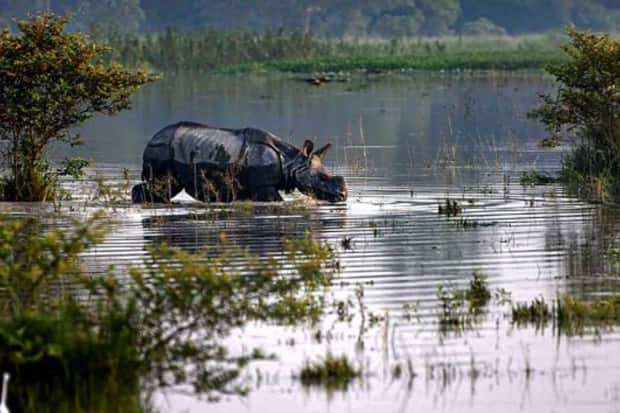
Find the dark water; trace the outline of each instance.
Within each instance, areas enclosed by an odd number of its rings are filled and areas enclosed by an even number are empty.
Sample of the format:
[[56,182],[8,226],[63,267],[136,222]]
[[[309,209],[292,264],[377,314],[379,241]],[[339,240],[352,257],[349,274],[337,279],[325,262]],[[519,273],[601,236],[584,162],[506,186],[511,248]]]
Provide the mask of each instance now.
[[[185,197],[173,208],[119,208],[120,222],[104,244],[86,257],[93,272],[112,263],[119,266],[139,262],[148,244],[163,240],[190,251],[214,244],[220,232],[225,231],[231,247],[243,246],[263,256],[280,256],[283,240],[311,230],[314,237],[330,242],[338,252],[342,270],[333,294],[351,296],[357,285],[363,285],[365,309],[390,318],[364,332],[360,346],[357,322],[333,325],[328,318],[322,327],[326,339],[316,342],[313,329],[250,325],[230,337],[231,347],[260,346],[279,355],[279,360],[255,363],[243,374],[253,392],[246,398],[229,397],[214,405],[179,390],[156,395],[157,404],[165,411],[279,412],[524,411],[540,412],[615,411],[620,410],[620,335],[616,327],[571,337],[556,334],[551,325],[543,329],[513,327],[505,316],[506,308],[493,305],[474,329],[441,336],[437,322],[437,288],[449,282],[464,288],[476,268],[488,275],[491,289],[507,288],[516,302],[542,296],[549,301],[562,292],[586,299],[619,291],[620,271],[610,266],[604,253],[617,242],[620,212],[617,208],[588,204],[571,197],[558,184],[524,189],[518,182],[523,170],[558,172],[564,148],[543,151],[536,146],[545,131],[525,116],[539,93],[553,86],[538,74],[486,75],[447,75],[362,78],[318,88],[281,77],[178,76],[151,86],[138,96],[134,110],[115,117],[95,119],[83,128],[88,144],[80,150],[96,161],[94,169],[114,185],[120,185],[123,168],[135,179],[144,143],[162,126],[182,119],[229,127],[253,126],[267,129],[298,144],[308,137],[316,137],[317,145],[330,140],[335,146],[327,164],[348,179],[350,198],[346,204],[330,205],[307,202],[300,208],[255,208],[252,212],[231,206],[208,206],[192,203]],[[316,360],[328,352],[347,355],[364,369],[364,378],[342,393],[303,388],[292,376],[307,359]],[[448,198],[456,200],[465,207],[460,217],[438,215],[438,205]],[[74,187],[83,199],[70,204],[77,212],[94,192],[91,180]],[[403,304],[417,304],[421,319],[410,321],[403,317]],[[404,368],[398,379],[392,373],[396,364]],[[351,238],[351,248],[343,248],[343,238]],[[407,365],[411,365],[416,376],[410,380]],[[59,157],[64,151],[56,147],[51,154]],[[462,226],[462,218],[478,225]],[[13,212],[24,206],[12,205]]]

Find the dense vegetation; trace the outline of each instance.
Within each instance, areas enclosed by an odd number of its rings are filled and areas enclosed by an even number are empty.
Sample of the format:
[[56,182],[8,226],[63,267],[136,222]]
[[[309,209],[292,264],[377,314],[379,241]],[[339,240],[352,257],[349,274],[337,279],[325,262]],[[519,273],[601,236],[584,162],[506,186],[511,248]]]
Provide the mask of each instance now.
[[555,77],[559,85],[556,95],[544,95],[540,106],[533,111],[531,115],[542,120],[550,132],[560,139],[565,139],[576,145],[574,153],[564,161],[564,176],[568,182],[585,196],[605,200],[608,196],[620,194],[620,42],[608,35],[601,35],[569,29],[570,43],[564,48],[569,58],[565,63],[548,66],[547,71]]
[[[261,259],[239,252],[234,256],[229,252],[189,253],[162,245],[150,249],[142,266],[95,275],[87,272],[79,255],[100,242],[110,225],[103,215],[99,214],[69,226],[47,226],[37,219],[0,220],[0,366],[12,376],[9,403],[11,410],[23,412],[94,411],[134,412],[147,411],[144,398],[151,388],[191,383],[197,392],[213,397],[223,394],[243,394],[246,390],[238,371],[250,361],[266,357],[258,348],[235,353],[222,342],[233,329],[255,320],[290,325],[317,320],[322,313],[323,303],[321,291],[330,284],[336,264],[330,247],[308,237],[285,242],[285,257],[281,261]],[[233,260],[238,263],[241,258],[243,270],[231,270]]]
[[[108,52],[108,48],[89,42],[84,35],[68,33],[64,30],[70,19],[48,14],[40,14],[18,24],[19,33],[14,34],[7,31],[0,33],[0,136],[9,141],[2,159],[3,165],[11,174],[0,178],[0,200],[37,201],[54,198],[58,192],[55,178],[44,159],[44,150],[51,142],[63,142],[73,145],[78,145],[81,141],[74,128],[98,113],[112,114],[131,107],[130,97],[141,86],[156,78],[143,71],[128,71],[117,65],[104,65],[96,62]],[[69,163],[69,168],[75,172],[77,164]]]
[[512,69],[542,68],[546,63],[558,63],[565,58],[559,47],[562,37],[555,35],[531,35],[514,38],[498,36],[481,36],[464,38],[450,37],[423,40],[403,39],[365,41],[347,40],[326,40],[307,34],[266,31],[262,33],[243,31],[228,32],[213,30],[186,32],[168,30],[163,33],[141,35],[123,34],[98,34],[100,42],[107,42],[115,52],[111,57],[115,60],[131,66],[146,66],[165,72],[188,70],[211,71],[240,71],[273,70],[288,72],[311,72],[364,70],[374,72],[395,70]]
[[125,32],[158,32],[167,27],[186,29],[264,30],[268,29],[315,33],[321,36],[347,36],[400,37],[457,34],[516,34],[556,30],[571,23],[579,27],[606,31],[617,30],[620,22],[620,3],[614,0],[552,0],[542,2],[538,0],[289,0],[176,0],[173,5],[169,0],[2,0],[0,4],[0,24],[7,24],[13,16],[23,17],[28,12],[45,10],[60,13],[71,12],[77,15],[73,27],[84,31],[95,25]]

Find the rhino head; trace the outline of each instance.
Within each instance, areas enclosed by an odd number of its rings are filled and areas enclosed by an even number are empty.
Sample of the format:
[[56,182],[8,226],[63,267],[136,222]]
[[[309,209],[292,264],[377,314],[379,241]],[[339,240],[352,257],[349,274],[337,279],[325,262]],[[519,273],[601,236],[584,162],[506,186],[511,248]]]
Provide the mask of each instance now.
[[292,160],[289,166],[289,173],[294,183],[294,187],[304,194],[321,200],[325,200],[331,202],[339,202],[347,200],[347,188],[343,176],[331,176],[322,164],[322,161],[332,144],[328,144],[313,153],[313,143],[307,139],[298,155]]

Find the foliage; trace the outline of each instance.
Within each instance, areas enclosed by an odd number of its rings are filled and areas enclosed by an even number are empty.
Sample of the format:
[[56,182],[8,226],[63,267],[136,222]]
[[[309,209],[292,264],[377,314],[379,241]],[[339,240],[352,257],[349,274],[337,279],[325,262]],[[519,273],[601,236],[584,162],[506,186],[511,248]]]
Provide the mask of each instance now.
[[547,174],[536,171],[532,171],[528,172],[524,172],[520,179],[520,184],[523,186],[529,186],[546,185],[551,184],[557,182],[557,179]]
[[469,287],[465,292],[465,296],[470,305],[470,310],[475,313],[479,311],[488,304],[491,298],[491,293],[488,286],[487,276],[480,270],[476,269],[473,273],[472,279],[470,280]]
[[188,383],[210,397],[226,394],[243,394],[246,390],[239,376],[240,369],[253,359],[265,357],[260,351],[238,354],[229,352],[223,341],[232,330],[253,321],[288,324],[318,321],[324,304],[320,292],[331,283],[331,276],[336,269],[335,259],[329,247],[308,237],[287,242],[285,262],[262,259],[243,253],[245,265],[238,271],[233,270],[231,255],[217,252],[192,254],[163,245],[150,248],[143,266],[129,269],[131,282],[121,282],[117,270],[98,276],[87,274],[80,264],[79,254],[103,239],[105,225],[102,217],[97,216],[63,230],[54,227],[44,230],[43,224],[34,220],[0,222],[0,289],[2,296],[0,311],[0,365],[11,373],[17,388],[23,389],[16,404],[22,409],[47,401],[46,407],[53,411],[54,403],[68,400],[61,395],[75,395],[76,408],[106,402],[100,397],[102,390],[115,400],[128,400],[129,405],[140,406],[142,393],[152,387]]
[[9,141],[5,160],[11,176],[3,183],[5,200],[35,201],[44,199],[53,189],[54,179],[48,171],[43,156],[45,149],[50,142],[62,142],[75,145],[82,141],[74,128],[98,113],[112,114],[131,107],[130,97],[141,86],[156,78],[142,71],[130,72],[117,65],[107,66],[96,62],[110,50],[105,47],[91,43],[85,35],[65,32],[69,18],[48,14],[40,14],[18,24],[20,35],[5,31],[0,34],[0,125],[0,136]]
[[577,138],[577,145],[565,168],[564,177],[572,180],[579,179],[595,192],[602,193],[609,188],[596,188],[609,182],[612,189],[616,192],[620,189],[620,103],[620,41],[607,34],[602,35],[578,31],[570,27],[567,31],[571,41],[564,49],[569,58],[566,62],[548,66],[547,71],[554,76],[559,84],[556,96],[543,95],[541,105],[531,112],[531,116],[540,119],[553,134]]
[[100,213],[82,222],[76,221],[72,224],[73,230],[67,231],[59,226],[54,226],[41,234],[42,225],[36,217],[20,220],[3,220],[0,224],[0,290],[9,297],[1,301],[0,314],[18,314],[23,311],[40,309],[51,301],[65,293],[61,287],[66,283],[70,283],[75,279],[81,280],[84,270],[78,258],[81,253],[101,241],[104,233],[105,223]]
[[512,306],[511,312],[512,316],[512,321],[514,324],[521,325],[529,323],[533,323],[539,326],[543,326],[552,319],[552,312],[549,306],[543,298],[536,298],[529,303],[518,303]]
[[462,70],[471,69],[502,70],[542,68],[544,64],[562,62],[564,54],[556,48],[557,39],[552,36],[526,36],[516,39],[498,36],[480,36],[467,38],[449,37],[432,39],[360,40],[328,40],[297,32],[284,32],[220,31],[212,29],[189,32],[183,32],[169,29],[162,33],[142,35],[101,34],[99,41],[108,43],[114,51],[109,58],[131,66],[149,66],[165,72],[189,70],[232,72],[257,71],[276,71],[301,73],[362,70],[372,72],[410,70]]
[[582,334],[587,326],[595,326],[599,327],[607,325],[611,323],[615,324],[620,323],[620,296],[616,295],[588,300],[581,300],[568,295],[563,295],[556,300],[555,314],[557,327],[563,333],[571,335],[576,334]]
[[613,247],[609,249],[607,253],[609,262],[613,265],[619,265],[620,263],[620,247]]
[[33,11],[75,12],[76,16],[75,27],[79,30],[92,27],[100,27],[122,31],[160,31],[167,26],[183,29],[195,29],[200,27],[233,28],[252,28],[257,30],[278,29],[312,32],[325,36],[373,36],[392,37],[463,33],[473,24],[482,28],[499,27],[511,34],[530,32],[543,32],[560,28],[572,22],[581,27],[607,31],[617,29],[620,12],[620,6],[615,0],[569,0],[557,1],[521,0],[384,0],[380,2],[369,0],[236,0],[177,0],[172,8],[168,0],[4,0],[0,5],[0,23],[5,23],[15,16],[22,17]]
[[361,372],[353,367],[346,356],[336,357],[329,352],[323,361],[313,363],[307,362],[301,370],[299,377],[302,384],[306,386],[319,385],[325,386],[328,390],[342,389],[346,389],[350,383],[361,375]]
[[569,335],[582,334],[588,326],[597,328],[620,323],[620,296],[615,295],[587,300],[579,299],[566,294],[557,297],[550,307],[542,298],[537,298],[529,303],[520,303],[512,306],[512,322],[517,325],[534,324],[538,327],[543,327],[552,321],[557,332]]
[[440,304],[439,321],[440,331],[443,333],[450,331],[461,331],[469,328],[475,324],[487,305],[491,299],[491,293],[488,287],[487,277],[479,270],[474,270],[467,289],[462,291],[453,286],[449,286],[439,285],[437,292],[437,297]]

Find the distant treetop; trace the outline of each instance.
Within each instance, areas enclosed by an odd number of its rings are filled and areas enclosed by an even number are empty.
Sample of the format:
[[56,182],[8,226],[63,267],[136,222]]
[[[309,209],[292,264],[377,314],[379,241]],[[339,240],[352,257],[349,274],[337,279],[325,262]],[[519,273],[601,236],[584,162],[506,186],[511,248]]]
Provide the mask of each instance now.
[[12,17],[22,17],[32,12],[45,10],[60,13],[70,12],[74,15],[73,29],[82,31],[96,28],[124,32],[146,32],[161,31],[168,27],[183,29],[216,28],[220,29],[279,30],[306,32],[310,31],[321,36],[386,37],[423,36],[454,34],[516,34],[557,30],[569,24],[599,31],[620,31],[620,0],[568,0],[558,1],[522,0],[265,0],[175,0],[173,6],[169,0],[2,0],[0,4],[0,26],[8,26]]

